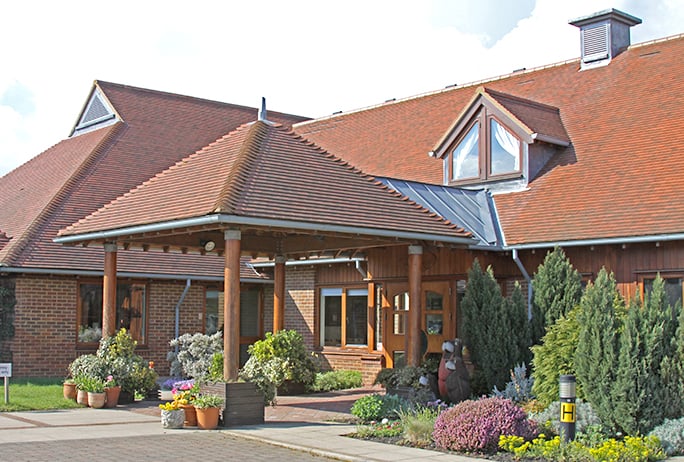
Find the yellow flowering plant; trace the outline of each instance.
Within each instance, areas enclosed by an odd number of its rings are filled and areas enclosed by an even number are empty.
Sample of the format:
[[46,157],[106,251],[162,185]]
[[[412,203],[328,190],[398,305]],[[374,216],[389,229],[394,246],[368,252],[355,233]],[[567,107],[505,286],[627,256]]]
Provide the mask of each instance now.
[[174,400],[174,401],[167,402],[159,405],[159,406],[161,410],[170,411],[179,410],[180,408],[180,404],[178,401]]

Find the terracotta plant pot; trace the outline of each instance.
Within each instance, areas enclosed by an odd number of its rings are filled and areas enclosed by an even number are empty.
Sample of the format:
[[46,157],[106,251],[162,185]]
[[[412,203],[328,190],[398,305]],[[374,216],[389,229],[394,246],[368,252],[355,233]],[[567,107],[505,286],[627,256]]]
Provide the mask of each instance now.
[[185,411],[184,414],[185,415],[184,426],[188,427],[192,427],[197,426],[197,418],[196,409],[191,405],[184,405],[180,407]]
[[74,383],[64,383],[63,386],[63,395],[65,399],[76,400],[77,396],[77,391],[76,384]]
[[77,400],[76,398],[77,403],[86,406],[88,406],[88,393],[87,391],[78,389],[77,392]]
[[100,408],[104,407],[106,400],[106,392],[87,392],[88,400],[88,405],[93,408]]
[[112,408],[116,407],[118,403],[121,390],[121,386],[116,386],[114,387],[110,387],[105,389],[106,396],[106,400],[105,407]]
[[176,410],[161,410],[161,422],[163,428],[176,429],[183,428],[184,424],[185,417],[185,413],[184,409],[180,409]]
[[197,420],[197,424],[198,428],[210,430],[218,427],[220,408],[214,407],[210,408],[196,408]]

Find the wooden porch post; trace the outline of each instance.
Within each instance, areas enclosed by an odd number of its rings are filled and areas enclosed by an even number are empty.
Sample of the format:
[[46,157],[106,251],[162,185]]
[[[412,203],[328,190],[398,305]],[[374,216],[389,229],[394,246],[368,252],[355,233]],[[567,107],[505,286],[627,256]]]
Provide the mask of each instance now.
[[410,366],[419,366],[421,358],[421,344],[422,296],[422,255],[423,251],[422,246],[412,245],[408,248],[409,255],[408,260],[409,306],[408,325],[406,331],[406,344],[405,348],[406,356],[406,364]]
[[274,334],[284,329],[284,318],[285,296],[285,257],[282,255],[276,255],[275,260],[274,281],[273,332]]
[[105,252],[104,261],[103,294],[102,331],[102,337],[109,337],[115,335],[116,329],[116,299],[117,279],[116,275],[117,271],[117,243],[105,243],[104,248]]
[[240,351],[240,266],[241,244],[241,232],[237,230],[229,230],[224,232],[225,246],[224,287],[224,379],[229,381],[237,380],[238,376]]

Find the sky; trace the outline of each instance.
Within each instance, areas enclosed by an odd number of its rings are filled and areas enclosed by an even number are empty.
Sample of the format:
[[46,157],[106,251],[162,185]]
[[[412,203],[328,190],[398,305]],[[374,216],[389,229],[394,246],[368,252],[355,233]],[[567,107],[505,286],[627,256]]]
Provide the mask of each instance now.
[[316,118],[370,106],[395,98],[399,99],[506,74],[523,67],[528,69],[580,57],[579,30],[567,21],[613,7],[644,20],[631,31],[632,44],[684,33],[684,0],[292,0],[288,1],[178,0],[119,0],[115,2],[24,0],[4,3],[0,15],[0,176],[69,136],[95,79],[254,107],[265,97],[268,109]]

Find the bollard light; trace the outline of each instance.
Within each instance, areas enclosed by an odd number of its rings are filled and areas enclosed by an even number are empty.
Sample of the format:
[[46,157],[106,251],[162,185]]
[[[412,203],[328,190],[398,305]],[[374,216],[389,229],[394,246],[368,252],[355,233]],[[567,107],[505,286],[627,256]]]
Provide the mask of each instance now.
[[561,440],[565,443],[574,440],[576,433],[576,383],[574,375],[561,375],[559,380],[560,414],[560,428]]

